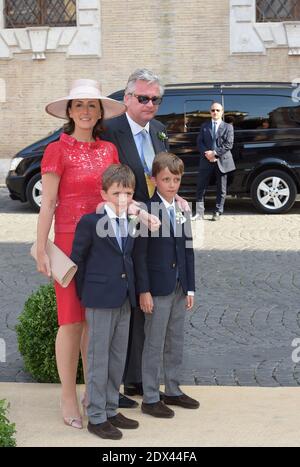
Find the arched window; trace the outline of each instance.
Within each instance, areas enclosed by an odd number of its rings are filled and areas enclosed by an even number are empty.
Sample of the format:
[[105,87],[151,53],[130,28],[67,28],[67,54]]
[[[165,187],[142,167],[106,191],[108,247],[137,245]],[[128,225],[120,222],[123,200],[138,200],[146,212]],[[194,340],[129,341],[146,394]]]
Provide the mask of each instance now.
[[76,26],[76,0],[5,0],[4,16],[5,18],[5,28],[21,28],[33,26],[49,26],[53,27],[68,26]]
[[256,0],[256,22],[272,22],[295,21],[300,21],[300,9],[299,0]]

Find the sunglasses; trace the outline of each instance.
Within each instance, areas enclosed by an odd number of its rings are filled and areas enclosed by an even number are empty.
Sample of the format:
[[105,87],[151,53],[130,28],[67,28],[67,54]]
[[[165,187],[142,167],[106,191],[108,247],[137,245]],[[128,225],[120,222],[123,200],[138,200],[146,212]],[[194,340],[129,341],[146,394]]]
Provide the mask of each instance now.
[[221,109],[211,109],[211,112],[221,112]]
[[157,105],[161,104],[162,100],[162,97],[158,97],[158,96],[151,97],[144,95],[137,95],[133,93],[130,94],[132,95],[137,98],[137,99],[140,104],[144,104],[144,105],[149,103],[151,100],[153,105]]

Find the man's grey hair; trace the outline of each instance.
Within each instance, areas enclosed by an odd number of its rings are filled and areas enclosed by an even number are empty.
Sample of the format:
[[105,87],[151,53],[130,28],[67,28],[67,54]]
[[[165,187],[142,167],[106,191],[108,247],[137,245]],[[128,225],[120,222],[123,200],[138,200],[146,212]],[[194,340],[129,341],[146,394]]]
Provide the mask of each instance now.
[[159,86],[160,92],[160,96],[163,96],[164,92],[164,88],[158,76],[156,75],[151,71],[145,68],[141,68],[136,70],[129,76],[125,91],[125,95],[134,93],[136,81],[140,80],[145,81],[150,84],[151,83],[157,83]]

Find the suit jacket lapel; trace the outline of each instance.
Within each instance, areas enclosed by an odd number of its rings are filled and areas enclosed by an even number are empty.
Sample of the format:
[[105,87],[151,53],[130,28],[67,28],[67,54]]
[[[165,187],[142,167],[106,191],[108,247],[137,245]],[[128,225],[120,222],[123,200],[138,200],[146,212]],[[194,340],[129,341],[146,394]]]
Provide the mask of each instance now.
[[110,219],[108,215],[105,212],[99,215],[99,219],[103,219],[104,222],[103,227],[103,233],[106,233],[105,237],[110,244],[119,252],[122,253],[118,242],[115,236],[114,230]]
[[221,121],[220,125],[219,126],[217,131],[217,135],[222,133],[224,128],[224,121]]
[[[170,218],[169,214],[163,202],[157,193],[158,192],[155,192],[151,200],[152,202],[159,203],[159,211],[157,214],[153,212],[154,215],[158,215],[159,218],[161,222],[161,226],[160,228],[164,233],[164,231],[169,232],[170,230],[171,235],[174,236],[174,231]],[[175,218],[175,223],[176,221],[176,216]],[[176,215],[176,211],[175,209],[175,213]]]
[[158,138],[158,134],[157,128],[155,124],[155,121],[151,121],[149,130],[153,146],[155,154],[166,151],[166,148],[163,142]]

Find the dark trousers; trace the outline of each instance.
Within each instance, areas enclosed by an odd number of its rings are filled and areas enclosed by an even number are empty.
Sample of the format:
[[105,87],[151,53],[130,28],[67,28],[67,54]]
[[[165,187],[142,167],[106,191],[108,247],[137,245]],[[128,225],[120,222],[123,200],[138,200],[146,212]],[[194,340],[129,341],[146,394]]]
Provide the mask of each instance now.
[[131,383],[142,383],[142,356],[144,344],[145,336],[144,327],[145,319],[143,311],[138,307],[132,309],[130,320],[130,326],[129,339],[127,353],[126,362],[123,379],[125,386]]
[[197,207],[196,212],[202,215],[204,214],[204,201],[205,193],[211,177],[215,174],[217,190],[216,199],[216,212],[223,213],[226,195],[227,185],[227,174],[223,174],[219,169],[217,163],[211,163],[209,167],[204,169],[199,169],[197,184],[197,197],[196,199],[197,203]]

